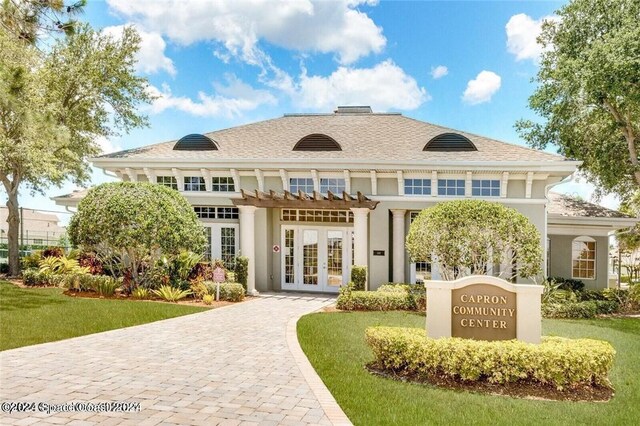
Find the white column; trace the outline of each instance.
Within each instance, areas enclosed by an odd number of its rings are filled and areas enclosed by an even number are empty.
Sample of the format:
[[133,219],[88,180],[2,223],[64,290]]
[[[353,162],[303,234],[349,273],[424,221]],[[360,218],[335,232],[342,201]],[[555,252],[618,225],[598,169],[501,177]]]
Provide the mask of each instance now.
[[354,261],[357,266],[368,266],[368,220],[369,208],[350,208],[354,215]]
[[393,234],[392,232],[393,244],[393,274],[392,272],[393,282],[400,283],[406,282],[404,274],[405,268],[405,246],[404,242],[405,236],[405,218],[406,210],[400,209],[393,209],[391,210],[393,217],[392,224]]
[[240,240],[240,254],[248,258],[247,294],[252,295],[257,295],[258,293],[255,288],[255,266],[256,262],[255,249],[255,212],[258,208],[254,206],[238,206],[239,210]]

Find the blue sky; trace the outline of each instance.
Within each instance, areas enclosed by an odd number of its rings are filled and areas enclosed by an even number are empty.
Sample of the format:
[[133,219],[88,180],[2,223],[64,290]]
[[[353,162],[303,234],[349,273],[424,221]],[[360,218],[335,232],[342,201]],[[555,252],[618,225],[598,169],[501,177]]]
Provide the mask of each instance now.
[[[161,97],[151,106],[145,107],[152,126],[112,140],[99,141],[107,152],[178,138],[189,133],[204,132],[279,116],[288,112],[329,112],[339,104],[373,105],[374,111],[398,111],[414,118],[524,145],[513,128],[516,119],[536,117],[527,109],[527,99],[536,87],[530,80],[535,76],[540,49],[534,41],[543,18],[550,18],[564,2],[542,1],[393,1],[349,0],[314,2],[306,1],[288,2],[249,0],[186,1],[170,0],[91,0],[86,8],[83,19],[117,37],[123,25],[135,25],[143,39],[137,71],[148,78],[153,92]],[[59,189],[53,188],[44,196],[24,194],[20,202],[26,207],[62,210],[47,198],[68,192],[74,188],[69,184]],[[585,181],[563,185],[559,190],[589,198],[593,189]],[[600,202],[611,207],[618,205],[614,197],[606,197]],[[94,184],[108,180],[100,171],[94,173]]]

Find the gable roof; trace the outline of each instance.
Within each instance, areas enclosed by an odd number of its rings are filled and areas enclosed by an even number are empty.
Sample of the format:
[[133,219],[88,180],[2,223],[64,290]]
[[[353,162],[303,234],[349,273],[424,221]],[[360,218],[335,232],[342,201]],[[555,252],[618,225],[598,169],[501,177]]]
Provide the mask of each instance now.
[[562,194],[553,192],[549,192],[547,197],[550,202],[548,205],[547,214],[565,217],[604,218],[635,219],[634,217],[615,210],[609,209],[605,207],[576,198],[566,194]]
[[[211,132],[204,134],[218,143],[218,151],[174,151],[175,140],[103,155],[94,159],[98,162],[118,159],[161,160],[268,160],[281,159],[314,161],[336,159],[371,161],[383,159],[387,161],[428,161],[459,162],[463,161],[546,162],[556,163],[566,161],[562,156],[455,130],[409,118],[397,113],[334,113],[330,114],[291,114],[278,118]],[[478,151],[423,151],[424,146],[435,137],[444,133],[457,133],[469,139]],[[295,144],[306,136],[318,133],[324,134],[334,139],[341,146],[342,151],[323,152],[319,151],[293,151]]]

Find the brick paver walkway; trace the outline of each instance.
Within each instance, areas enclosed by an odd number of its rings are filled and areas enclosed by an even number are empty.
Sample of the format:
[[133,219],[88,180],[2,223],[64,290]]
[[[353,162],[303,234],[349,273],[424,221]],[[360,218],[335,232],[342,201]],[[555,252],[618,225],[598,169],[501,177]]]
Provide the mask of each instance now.
[[14,401],[43,402],[57,404],[75,401],[108,402],[117,401],[140,402],[140,412],[118,413],[0,413],[0,424],[89,424],[112,425],[201,424],[214,425],[262,424],[267,425],[332,424],[325,411],[300,370],[287,344],[287,324],[302,314],[314,311],[331,302],[330,298],[320,296],[272,295],[232,306],[154,323],[56,342],[0,352],[0,402]]

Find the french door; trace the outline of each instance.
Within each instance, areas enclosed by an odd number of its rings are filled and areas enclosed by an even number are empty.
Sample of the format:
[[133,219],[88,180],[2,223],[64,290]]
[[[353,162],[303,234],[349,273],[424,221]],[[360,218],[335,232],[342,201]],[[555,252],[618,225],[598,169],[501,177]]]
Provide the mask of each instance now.
[[205,254],[212,260],[217,259],[221,259],[228,268],[232,266],[239,251],[239,224],[204,223],[207,237],[208,247]]
[[326,292],[337,292],[340,286],[347,283],[352,262],[352,228],[309,227],[305,226],[282,226],[282,290],[291,290]]

